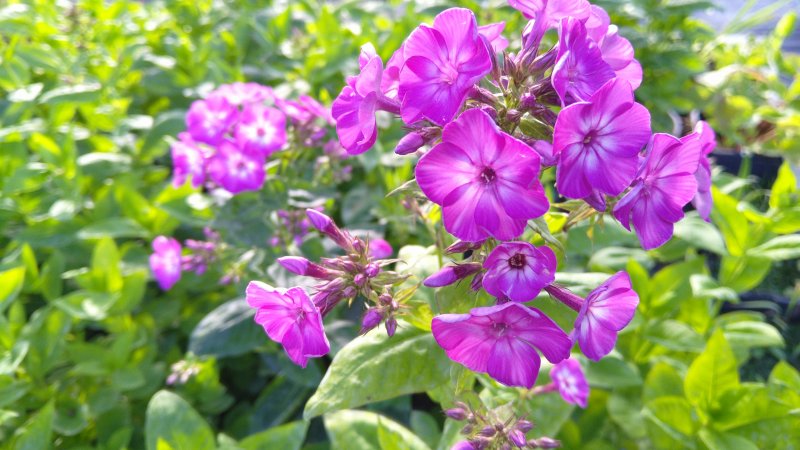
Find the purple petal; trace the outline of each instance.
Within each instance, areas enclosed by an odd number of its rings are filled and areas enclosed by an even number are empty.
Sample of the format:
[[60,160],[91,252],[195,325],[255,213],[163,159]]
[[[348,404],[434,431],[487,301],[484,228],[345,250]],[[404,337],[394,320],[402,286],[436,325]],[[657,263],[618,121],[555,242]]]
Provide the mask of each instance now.
[[540,358],[534,348],[524,342],[507,337],[497,341],[491,350],[487,363],[489,375],[500,383],[509,386],[519,386],[531,389],[536,381],[540,366]]

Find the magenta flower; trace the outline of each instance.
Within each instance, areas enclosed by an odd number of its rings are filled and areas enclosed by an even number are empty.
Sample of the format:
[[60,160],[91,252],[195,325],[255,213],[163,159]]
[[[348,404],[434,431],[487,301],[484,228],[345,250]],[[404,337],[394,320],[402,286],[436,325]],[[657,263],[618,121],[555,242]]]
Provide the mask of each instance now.
[[261,85],[257,83],[249,82],[250,83],[234,82],[236,83],[227,84],[219,86],[211,95],[218,95],[226,98],[232,104],[238,106],[269,101],[274,99],[274,95],[271,87]]
[[714,131],[706,121],[699,121],[694,130],[699,136],[701,151],[698,167],[695,173],[695,177],[697,182],[697,192],[692,200],[694,206],[702,218],[708,223],[713,202],[711,191],[711,169],[709,160],[707,155],[711,153],[716,147],[716,137]]
[[173,238],[169,238],[164,236],[158,236],[153,240],[152,245],[154,253],[150,255],[149,260],[151,270],[160,288],[165,291],[170,289],[181,279],[181,256],[182,248],[179,242]]
[[612,350],[616,342],[618,332],[628,325],[632,319],[639,301],[638,296],[631,286],[630,278],[626,272],[621,271],[614,275],[590,293],[582,303],[575,324],[574,335],[576,336],[581,349],[586,356],[594,361],[598,361]]
[[496,297],[504,297],[517,302],[526,302],[534,299],[544,287],[550,284],[554,281],[557,263],[556,256],[552,250],[546,246],[536,247],[527,242],[506,242],[493,249],[484,262],[484,266],[487,270],[482,280],[483,286],[488,293]]
[[639,153],[650,137],[650,114],[644,106],[634,102],[632,89],[627,81],[615,79],[607,83],[586,102],[575,103],[561,110],[555,124],[553,142],[553,150],[559,157],[556,179],[559,193],[570,198],[583,198],[592,194],[594,190],[613,196],[619,195],[632,181],[636,173]]
[[332,114],[336,122],[337,133],[341,144],[350,154],[359,154],[371,149],[377,137],[377,127],[375,114],[378,109],[396,109],[395,102],[385,96],[381,90],[381,82],[383,70],[382,62],[370,43],[362,47],[360,59],[361,73],[357,76],[348,78],[347,84],[332,104]]
[[404,57],[405,63],[400,71],[400,80],[398,93],[402,103],[401,116],[405,123],[411,124],[425,118],[439,125],[444,125],[451,121],[461,107],[473,85],[490,72],[492,65],[490,54],[480,35],[474,14],[470,10],[461,8],[451,8],[437,15],[431,27],[423,24],[415,29],[404,44]]
[[558,52],[552,74],[552,84],[562,103],[567,104],[588,99],[609,80],[615,78],[615,72],[604,59],[600,49],[596,43],[590,38],[584,25],[581,21],[573,18],[564,18],[561,23],[559,34]]
[[389,258],[393,254],[393,250],[390,243],[385,240],[380,238],[371,238],[368,243],[369,247],[369,256],[375,259],[384,259]]
[[331,350],[324,329],[320,312],[302,288],[278,289],[258,281],[251,281],[246,290],[246,300],[250,306],[257,309],[254,321],[263,327],[270,339],[283,345],[284,349],[291,360],[296,364],[305,368],[309,358],[324,356]]
[[550,372],[551,379],[564,401],[568,403],[577,405],[582,408],[586,408],[589,394],[589,386],[586,380],[581,364],[577,360],[569,358],[562,361],[553,366]]
[[174,142],[171,147],[171,153],[173,165],[173,186],[178,187],[182,186],[188,177],[191,181],[192,187],[197,188],[205,181],[205,158],[202,150],[193,140],[188,132],[183,132],[178,134],[178,141]]
[[405,63],[404,52],[404,45],[400,45],[402,46],[395,51],[387,62],[382,76],[381,85],[381,90],[385,96],[396,101],[398,98],[398,92],[400,80],[400,72]]
[[695,177],[702,152],[698,135],[693,133],[681,139],[662,133],[657,133],[653,137],[646,151],[646,156],[632,185],[632,189],[618,202],[614,209],[614,215],[626,229],[630,230],[631,217],[642,247],[648,250],[661,246],[671,238],[675,223],[684,217],[683,208],[697,193],[697,181]]
[[526,18],[535,20],[547,28],[556,28],[561,22],[562,18],[571,17],[583,21],[589,17],[590,9],[590,3],[586,0],[508,0],[508,4],[522,13]]
[[421,189],[432,202],[442,205],[445,229],[461,240],[476,242],[491,237],[503,240],[513,239],[521,235],[528,220],[541,216],[549,209],[548,200],[538,179],[540,166],[539,157],[529,146],[501,131],[486,113],[477,109],[470,109],[444,128],[441,142],[421,158],[416,167],[416,179]]
[[331,114],[331,110],[312,97],[305,95],[300,95],[298,98],[298,104],[311,114],[316,117],[320,118],[330,125],[335,125],[335,121]]
[[610,24],[610,19],[605,10],[598,6],[592,4],[590,17],[585,24],[589,37],[596,43],[600,50],[604,61],[614,70],[616,77],[627,80],[634,90],[642,83],[642,68],[638,61],[634,59],[634,49],[628,40],[619,35],[618,26]]
[[244,107],[235,131],[236,140],[240,147],[248,152],[266,157],[283,146],[286,142],[286,120],[284,114],[279,110],[259,104],[252,104]]
[[232,143],[226,140],[219,145],[216,153],[209,161],[207,171],[211,179],[216,183],[232,194],[260,189],[265,179],[264,162],[264,157],[243,152]]
[[435,317],[432,322],[432,332],[436,341],[445,351],[449,358],[476,372],[486,373],[502,384],[530,388],[535,384],[540,365],[540,358],[537,349],[553,364],[568,357],[571,345],[569,338],[553,321],[537,309],[529,308],[517,303],[510,302],[500,305],[472,309],[469,314],[446,314]]
[[505,22],[500,22],[489,24],[478,27],[478,31],[481,36],[486,39],[486,41],[495,53],[500,53],[508,47],[509,43],[507,39],[501,35],[505,27]]
[[194,140],[208,144],[215,145],[221,142],[224,136],[237,120],[238,113],[238,109],[224,97],[218,95],[214,95],[204,100],[199,100],[192,103],[186,117],[186,123],[188,131]]

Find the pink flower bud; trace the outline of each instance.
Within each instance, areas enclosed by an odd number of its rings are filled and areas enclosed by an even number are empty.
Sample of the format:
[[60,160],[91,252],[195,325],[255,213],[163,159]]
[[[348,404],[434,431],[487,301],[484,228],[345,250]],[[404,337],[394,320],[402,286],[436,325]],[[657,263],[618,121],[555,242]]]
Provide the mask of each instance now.
[[380,311],[376,308],[369,308],[365,313],[362,319],[362,323],[361,327],[360,334],[364,334],[371,330],[380,324],[383,317]]
[[321,279],[333,279],[338,275],[302,257],[286,256],[278,258],[277,262],[287,270],[298,275],[311,277]]
[[491,437],[495,435],[496,431],[494,427],[490,425],[486,425],[478,434],[481,436],[486,437]]
[[447,253],[464,253],[468,251],[475,250],[479,248],[483,245],[483,241],[477,242],[473,242],[463,241],[459,240],[454,243],[448,247],[445,251]]
[[428,287],[443,287],[454,283],[459,280],[464,278],[481,270],[482,266],[480,263],[466,263],[449,266],[446,266],[430,276],[423,281],[423,284]]
[[364,272],[364,274],[369,278],[373,278],[379,274],[381,270],[379,265],[375,263],[370,263],[365,267]]
[[516,424],[515,428],[519,430],[523,433],[526,433],[530,431],[533,427],[533,423],[529,421],[524,419],[520,419]]
[[393,316],[388,318],[385,323],[386,330],[389,337],[390,337],[394,336],[397,326],[397,322],[396,320]]
[[425,144],[425,140],[421,134],[417,132],[412,132],[401,138],[397,145],[394,152],[398,155],[405,155],[413,153],[417,151],[421,147]]
[[349,250],[353,249],[353,239],[350,235],[339,228],[330,217],[314,209],[307,209],[306,213],[313,226],[330,238],[338,245],[344,249]]
[[367,281],[367,277],[363,274],[360,273],[355,275],[353,281],[356,285],[360,287],[364,286]]
[[521,448],[527,445],[527,440],[526,442],[525,434],[521,431],[517,429],[509,431],[509,437],[512,442],[517,446]]
[[457,421],[462,421],[466,420],[469,414],[466,410],[460,407],[451,408],[444,411],[445,415],[450,418]]
[[547,437],[539,437],[541,438],[531,440],[527,443],[530,447],[535,448],[550,449],[557,448],[561,447],[561,442],[557,440]]
[[386,293],[379,295],[379,300],[382,304],[387,306],[392,304],[393,300],[392,296]]

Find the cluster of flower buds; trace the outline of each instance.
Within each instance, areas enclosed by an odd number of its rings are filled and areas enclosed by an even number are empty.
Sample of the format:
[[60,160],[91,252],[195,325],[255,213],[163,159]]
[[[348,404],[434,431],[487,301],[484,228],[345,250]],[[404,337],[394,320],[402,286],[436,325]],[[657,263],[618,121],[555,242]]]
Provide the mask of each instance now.
[[[301,209],[293,210],[285,210],[281,209],[276,211],[272,221],[276,223],[276,233],[270,238],[269,242],[272,247],[285,249],[292,245],[300,247],[311,226],[311,222],[308,218],[305,210]],[[320,212],[324,211],[324,207],[316,207],[315,209]]]
[[170,374],[166,380],[166,384],[169,385],[185,384],[194,376],[200,372],[200,366],[198,363],[185,360],[181,360],[171,365]]
[[[246,297],[249,304],[257,310],[255,321],[262,325],[270,338],[282,344],[291,360],[305,368],[308,358],[322,356],[328,352],[329,348],[321,320],[338,304],[344,300],[350,303],[359,295],[374,305],[368,307],[362,320],[362,334],[384,322],[389,336],[394,335],[397,325],[396,317],[402,307],[391,295],[392,287],[404,281],[408,276],[384,268],[397,261],[388,259],[392,253],[391,246],[383,239],[363,240],[338,227],[332,219],[316,209],[309,209],[305,211],[310,222],[316,229],[335,243],[344,251],[344,255],[333,258],[322,258],[317,264],[303,257],[289,256],[278,258],[278,262],[287,270],[295,274],[313,278],[319,281],[311,298],[302,288],[278,289],[254,280],[248,287]],[[297,328],[298,333],[288,333]]]
[[[307,147],[324,146],[329,128],[334,124],[329,110],[311,97],[301,95],[297,101],[279,98],[270,87],[252,83],[234,83],[220,86],[204,99],[193,102],[186,117],[187,131],[179,134],[178,139],[171,148],[174,169],[173,184],[180,187],[189,179],[193,187],[199,187],[205,183],[210,187],[219,187],[233,194],[261,189],[266,175],[264,168],[267,158],[275,152],[284,149],[289,141]],[[287,129],[291,137],[287,137]]]
[[496,418],[493,412],[482,413],[461,402],[456,402],[455,407],[445,411],[446,416],[457,421],[465,421],[466,425],[461,429],[461,434],[466,435],[468,438],[455,444],[451,450],[480,450],[493,449],[510,450],[514,448],[560,448],[560,442],[547,437],[542,437],[534,439],[528,439],[526,435],[534,428],[533,423],[523,418],[511,417],[504,421]]
[[184,241],[185,248],[188,249],[188,254],[183,254],[184,247],[174,238],[163,236],[156,237],[151,244],[154,251],[149,258],[150,267],[153,275],[162,290],[170,290],[180,279],[183,272],[193,272],[200,276],[206,272],[209,264],[217,260],[221,249],[219,234],[206,226],[204,233],[206,240],[200,240],[188,239]]

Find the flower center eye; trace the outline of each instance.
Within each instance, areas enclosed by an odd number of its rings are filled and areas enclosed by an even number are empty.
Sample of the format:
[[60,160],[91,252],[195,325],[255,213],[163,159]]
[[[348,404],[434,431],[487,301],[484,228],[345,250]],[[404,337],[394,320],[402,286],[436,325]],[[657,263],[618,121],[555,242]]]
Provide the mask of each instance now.
[[496,174],[494,170],[490,167],[486,167],[481,171],[480,176],[481,180],[483,183],[488,184],[492,182],[496,179]]
[[496,335],[497,337],[504,335],[508,328],[506,324],[504,323],[495,323],[492,325],[492,329]]
[[266,133],[266,130],[265,132],[264,128],[259,127],[257,130],[257,134],[259,137],[263,137]]
[[583,140],[583,144],[586,145],[587,145],[593,141],[596,136],[596,134],[593,130],[592,132],[588,133]]
[[517,253],[511,257],[508,261],[509,266],[513,268],[518,269],[523,268],[526,264],[526,256],[521,253]]

